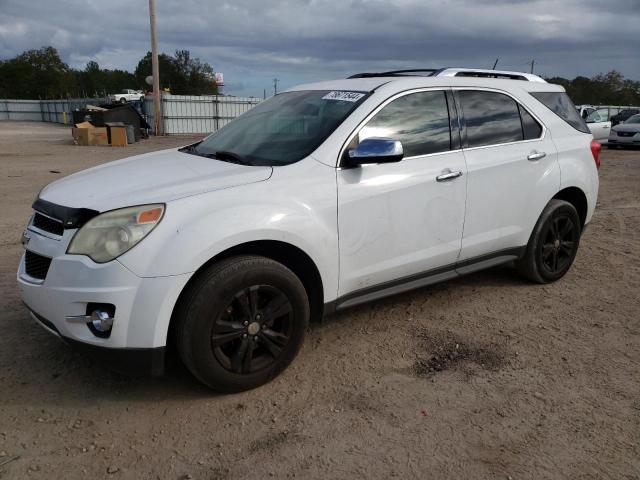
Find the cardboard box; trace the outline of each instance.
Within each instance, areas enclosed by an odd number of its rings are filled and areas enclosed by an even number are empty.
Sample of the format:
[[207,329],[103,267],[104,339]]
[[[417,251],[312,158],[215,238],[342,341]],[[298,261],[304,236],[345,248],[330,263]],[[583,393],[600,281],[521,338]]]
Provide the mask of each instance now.
[[88,122],[83,122],[76,125],[72,130],[72,134],[75,144],[81,146],[108,145],[107,129],[104,127],[95,127]]
[[109,134],[111,146],[119,146],[123,147],[128,145],[127,137],[126,126],[109,126]]

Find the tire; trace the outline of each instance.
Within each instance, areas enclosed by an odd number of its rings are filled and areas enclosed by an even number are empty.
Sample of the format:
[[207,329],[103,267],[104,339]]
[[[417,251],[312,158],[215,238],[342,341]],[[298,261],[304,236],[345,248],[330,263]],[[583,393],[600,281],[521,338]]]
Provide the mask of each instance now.
[[178,351],[184,364],[198,380],[212,389],[224,393],[238,392],[254,388],[266,383],[284,370],[296,356],[303,342],[310,316],[310,308],[305,288],[295,274],[285,266],[268,258],[256,256],[239,256],[223,260],[207,268],[188,286],[178,306],[176,319],[176,338]]
[[529,240],[524,257],[516,263],[519,273],[530,281],[541,284],[553,282],[563,277],[570,268],[575,258],[579,245],[581,230],[581,223],[580,218],[574,206],[568,202],[556,199],[552,199],[546,206],[536,224]]
[[127,103],[127,99],[123,97],[124,98],[120,98],[120,102],[121,104],[125,104]]

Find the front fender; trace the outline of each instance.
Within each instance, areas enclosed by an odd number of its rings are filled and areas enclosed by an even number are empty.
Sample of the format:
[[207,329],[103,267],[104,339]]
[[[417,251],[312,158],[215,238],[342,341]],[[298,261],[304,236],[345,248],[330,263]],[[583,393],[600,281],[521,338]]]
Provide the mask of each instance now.
[[304,251],[315,262],[323,282],[325,302],[336,298],[338,282],[338,263],[337,204],[335,170],[308,158],[291,166],[276,168],[272,177],[268,181],[241,186],[180,199],[168,203],[164,218],[154,231],[137,246],[119,258],[120,262],[140,277],[156,277],[178,275],[195,272],[210,259],[229,248],[252,241],[273,240],[288,243]]

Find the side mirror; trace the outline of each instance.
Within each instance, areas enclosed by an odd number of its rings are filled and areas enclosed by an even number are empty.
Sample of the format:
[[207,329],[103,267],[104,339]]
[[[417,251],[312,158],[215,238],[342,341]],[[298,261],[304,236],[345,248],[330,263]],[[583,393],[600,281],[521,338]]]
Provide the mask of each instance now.
[[403,157],[403,148],[401,142],[390,138],[376,137],[371,137],[361,141],[355,149],[351,149],[347,151],[347,163],[352,166],[381,163],[391,163],[400,161]]

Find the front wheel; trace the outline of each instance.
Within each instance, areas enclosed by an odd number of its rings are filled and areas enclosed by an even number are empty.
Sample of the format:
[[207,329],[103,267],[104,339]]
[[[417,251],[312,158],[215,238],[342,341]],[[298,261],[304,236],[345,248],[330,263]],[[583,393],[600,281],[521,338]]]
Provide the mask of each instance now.
[[568,202],[562,200],[554,199],[547,204],[535,226],[526,249],[525,256],[517,262],[518,271],[526,278],[537,283],[547,283],[555,281],[564,276],[572,265],[578,250],[581,232],[581,223],[580,218],[574,206]]
[[177,346],[183,362],[196,378],[214,390],[227,393],[242,391],[260,386],[276,376],[290,364],[302,345],[310,315],[308,298],[304,287],[296,275],[283,265],[270,259],[256,256],[232,257],[213,265],[201,273],[188,288],[178,307],[176,322]]
[[127,103],[127,99],[123,97],[124,98],[120,98],[120,103],[123,104]]

